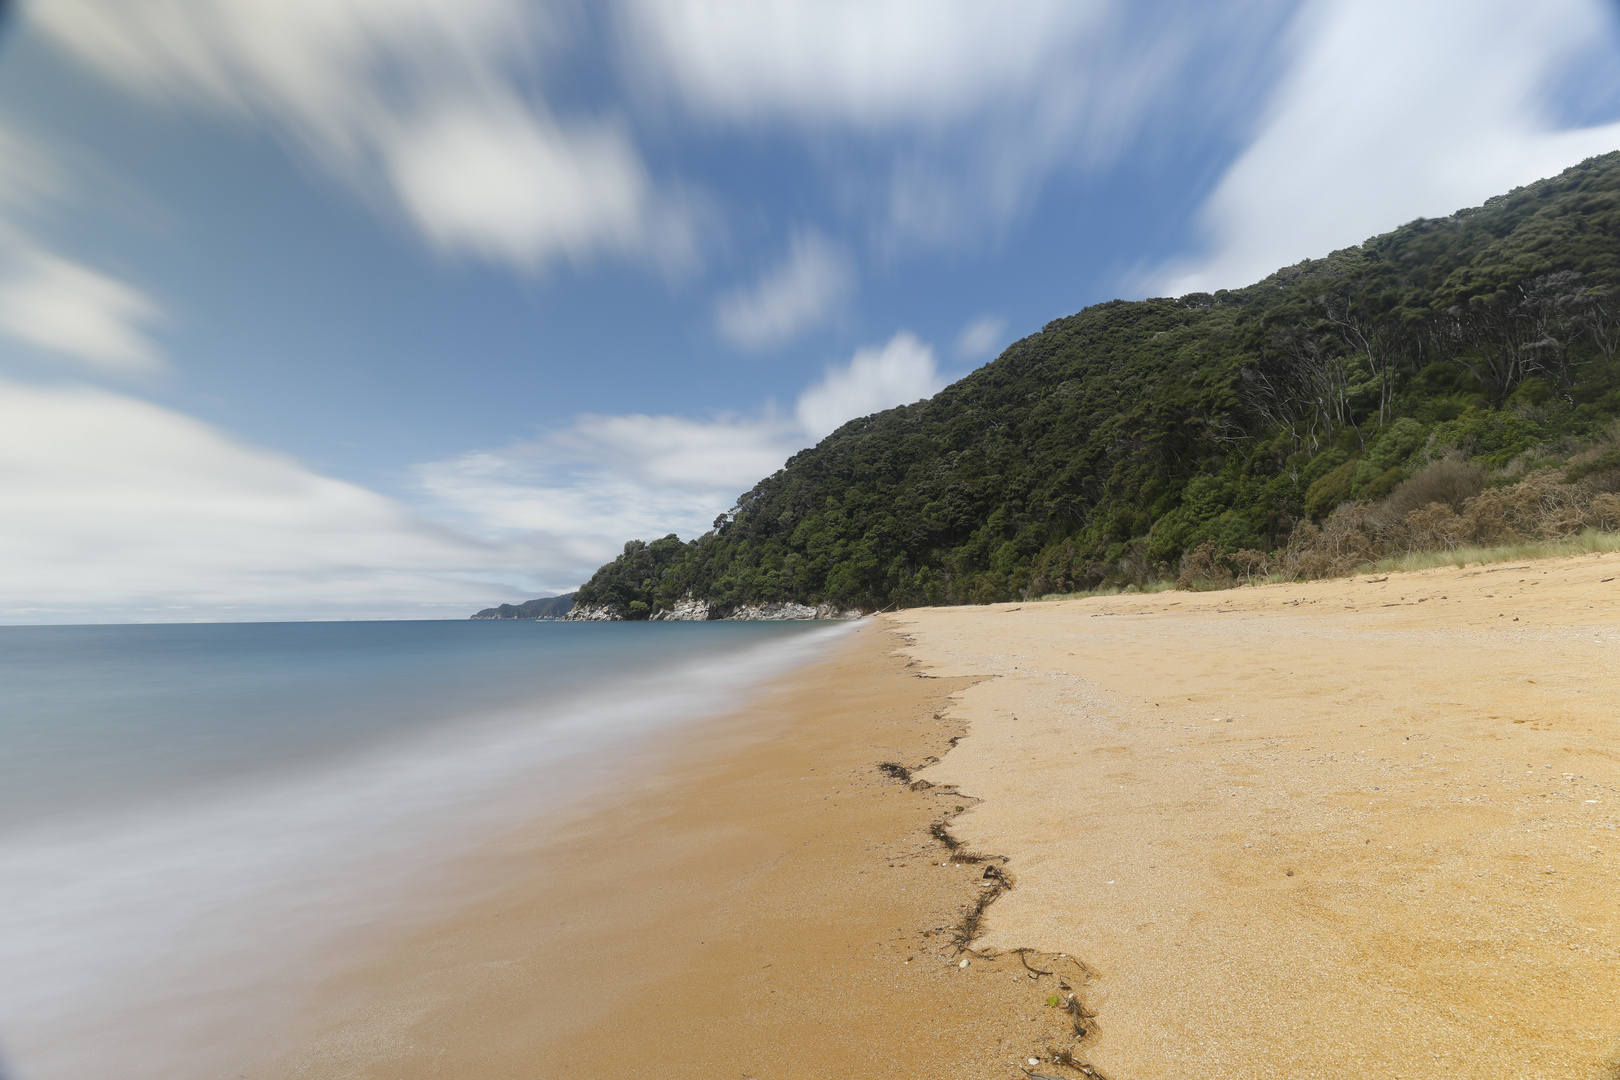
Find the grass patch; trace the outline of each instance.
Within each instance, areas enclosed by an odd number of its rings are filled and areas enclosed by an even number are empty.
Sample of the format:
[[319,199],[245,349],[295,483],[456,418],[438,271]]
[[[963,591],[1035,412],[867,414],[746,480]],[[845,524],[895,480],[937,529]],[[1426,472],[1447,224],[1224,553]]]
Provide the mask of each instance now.
[[1123,587],[1111,587],[1073,592],[1044,594],[1038,598],[1040,602],[1068,600],[1097,597],[1107,597],[1171,591],[1176,588],[1175,583],[1169,580],[1162,580],[1142,585],[1129,584]]
[[1561,540],[1527,540],[1491,546],[1462,546],[1449,551],[1442,550],[1413,552],[1362,565],[1357,572],[1414,571],[1449,566],[1461,568],[1471,564],[1488,564],[1575,556],[1620,551],[1620,534],[1589,529],[1574,537]]

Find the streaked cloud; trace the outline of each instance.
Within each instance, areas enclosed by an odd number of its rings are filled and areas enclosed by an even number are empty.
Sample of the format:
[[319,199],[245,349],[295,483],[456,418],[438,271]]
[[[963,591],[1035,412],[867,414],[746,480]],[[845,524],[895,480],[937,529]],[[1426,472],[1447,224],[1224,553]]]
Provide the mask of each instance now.
[[431,616],[461,615],[474,599],[500,597],[512,587],[495,585],[534,553],[473,540],[419,520],[401,505],[365,488],[314,473],[291,458],[239,442],[205,423],[136,398],[82,386],[37,387],[0,379],[0,474],[5,477],[6,514],[0,516],[0,621],[179,621],[217,618]]
[[124,376],[153,372],[166,364],[149,333],[165,319],[159,304],[135,286],[48,249],[21,223],[29,214],[57,204],[72,187],[71,177],[47,146],[8,123],[0,122],[0,331],[52,359],[64,359],[106,374]]
[[633,148],[617,129],[602,124],[565,129],[506,102],[482,106],[445,107],[395,136],[387,162],[393,184],[410,217],[426,235],[445,250],[470,250],[494,259],[520,264],[539,261],[556,252],[582,259],[602,245],[625,251],[636,247],[644,208],[649,202],[651,188]]
[[617,553],[626,539],[675,533],[690,538],[709,530],[715,517],[732,507],[738,495],[782,467],[788,458],[851,419],[933,395],[949,380],[937,371],[933,350],[909,333],[899,333],[883,346],[859,349],[847,364],[835,366],[802,392],[791,417],[768,410],[754,416],[727,415],[703,419],[654,415],[582,416],[570,427],[497,450],[481,451],[419,466],[417,476],[426,504],[459,529],[493,538],[521,536],[535,549],[553,553],[546,570],[556,589],[572,587]]
[[940,123],[982,110],[989,102],[1030,95],[1083,38],[1099,29],[1114,6],[1107,0],[1036,0],[1013,9],[961,0],[785,0],[740,5],[719,0],[628,0],[626,29],[635,57],[671,83],[691,108],[718,119],[742,121],[791,117],[804,121],[878,129]]
[[533,69],[558,30],[543,7],[510,0],[310,0],[53,0],[30,9],[34,22],[64,48],[107,79],[147,98],[181,107],[261,118],[282,131],[324,167],[368,190],[385,192],[429,241],[442,249],[533,268],[560,258],[581,259],[603,252],[670,260],[669,246],[691,240],[671,219],[685,213],[679,202],[662,199],[649,181],[632,141],[601,117],[559,118],[519,77]]
[[806,390],[799,399],[794,413],[802,429],[818,440],[848,420],[902,404],[908,404],[935,394],[950,381],[938,372],[933,350],[908,333],[899,333],[881,348],[869,347],[858,350],[848,365],[830,370],[820,382]]
[[148,327],[163,317],[156,304],[134,287],[74,262],[26,246],[12,253],[7,270],[0,278],[0,329],[31,345],[67,356],[111,374],[134,374],[158,370],[165,365],[148,335]]
[[985,360],[994,356],[1004,342],[1007,327],[1006,320],[992,316],[982,316],[965,325],[956,339],[955,347],[958,357],[969,360]]
[[[109,84],[159,106],[260,124],[445,254],[529,271],[605,257],[662,262],[691,255],[700,232],[681,183],[746,226],[729,234],[775,237],[729,293],[704,283],[669,299],[736,347],[779,347],[840,319],[870,325],[918,247],[979,241],[1036,208],[1055,176],[1152,167],[1153,155],[1197,137],[1208,146],[1185,158],[1219,179],[1203,208],[1207,250],[1152,274],[1154,292],[1241,285],[1294,260],[1353,243],[1417,215],[1441,215],[1620,144],[1620,125],[1560,131],[1546,98],[1559,73],[1613,43],[1613,13],[1598,0],[1397,5],[1390,0],[1239,0],[1226,4],[1037,0],[1010,8],[959,0],[616,1],[609,15],[580,17],[583,7],[505,0],[43,0],[25,9],[32,25]],[[442,613],[575,585],[631,536],[700,533],[751,484],[848,419],[929,395],[945,384],[933,347],[905,333],[858,351],[808,384],[789,409],[698,413],[670,403],[587,417],[529,439],[418,466],[413,506],[332,479],[175,412],[107,391],[0,383],[0,470],[17,478],[0,531],[0,618],[67,617],[61,613]],[[0,332],[102,377],[150,372],[167,363],[154,340],[167,308],[198,313],[172,277],[173,300],[121,274],[24,215],[53,199],[58,178],[37,149],[0,127]],[[948,301],[918,301],[954,361],[983,361],[1006,341],[1007,325],[976,310],[1009,310],[1050,262],[1038,239],[1020,236],[1007,249],[1008,281],[940,275],[1008,291],[959,310]],[[547,358],[629,309],[583,286],[578,311],[549,314],[568,332],[529,349],[535,306],[469,345]],[[358,321],[300,329],[332,337],[372,328]],[[370,356],[353,370],[375,378],[394,358]],[[568,65],[596,61],[590,79],[571,78]],[[140,252],[122,251],[113,265],[142,267]],[[612,39],[578,46],[580,28]],[[414,405],[434,410],[434,383]]]
[[716,326],[723,338],[743,348],[762,349],[781,344],[829,319],[851,292],[854,281],[853,261],[827,238],[813,231],[802,231],[793,237],[787,258],[750,287],[722,296],[716,307]]
[[622,0],[626,64],[660,108],[668,98],[709,127],[771,133],[791,130],[812,143],[846,201],[868,214],[885,253],[979,241],[1020,219],[1052,176],[1099,171],[1130,151],[1186,138],[1186,133],[1231,124],[1268,78],[1271,40],[1296,0],[1255,0],[1219,5],[1176,0],[1137,6],[1120,0],[1038,0],[1009,7],[954,0],[786,0],[738,5],[718,0]]
[[53,192],[59,192],[68,182],[63,170],[48,151],[35,140],[8,124],[0,123],[0,209],[15,209],[32,205],[44,200]]
[[702,420],[671,416],[582,416],[572,427],[497,450],[475,452],[418,467],[417,478],[427,505],[455,527],[495,538],[520,537],[549,556],[537,569],[553,589],[571,589],[617,553],[627,539],[678,533],[691,538],[709,529],[713,519],[757,480],[775,471],[804,441],[793,425],[773,419],[724,417]]
[[1210,248],[1204,256],[1166,267],[1147,282],[1147,290],[1170,294],[1246,285],[1285,265],[1353,245],[1414,218],[1443,216],[1520,185],[1558,172],[1586,157],[1620,148],[1620,124],[1559,131],[1548,107],[1548,91],[1562,71],[1591,49],[1615,47],[1614,11],[1599,0],[1550,0],[1533,6],[1497,0],[1450,0],[1418,5],[1390,0],[1316,0],[1300,9],[1286,47],[1293,60],[1247,147],[1229,167],[1202,210]]

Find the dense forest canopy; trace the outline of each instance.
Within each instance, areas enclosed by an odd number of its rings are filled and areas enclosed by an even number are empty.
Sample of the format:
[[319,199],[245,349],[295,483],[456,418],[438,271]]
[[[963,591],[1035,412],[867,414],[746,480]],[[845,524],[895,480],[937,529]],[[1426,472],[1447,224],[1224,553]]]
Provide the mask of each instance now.
[[1421,219],[1355,247],[1297,264],[1241,290],[1097,305],[1053,322],[931,399],[849,422],[746,493],[702,538],[633,541],[579,591],[577,604],[647,618],[688,595],[725,606],[785,599],[866,608],[998,601],[1172,577],[1187,551],[1275,551],[1301,522],[1323,518],[1343,502],[1385,495],[1426,463],[1452,456],[1498,468],[1566,453],[1620,416],[1620,157],[1617,151],[1443,219]]

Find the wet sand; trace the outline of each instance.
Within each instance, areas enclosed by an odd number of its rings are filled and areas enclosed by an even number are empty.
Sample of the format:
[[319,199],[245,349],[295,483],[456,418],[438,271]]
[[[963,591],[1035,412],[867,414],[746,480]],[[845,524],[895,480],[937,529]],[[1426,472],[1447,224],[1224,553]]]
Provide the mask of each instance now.
[[1067,1014],[1040,1005],[1066,967],[1032,979],[1017,955],[961,962],[952,932],[985,889],[982,864],[954,863],[929,830],[970,802],[938,789],[916,791],[878,768],[884,762],[914,764],[945,753],[964,726],[939,716],[973,679],[928,679],[895,650],[905,642],[874,620],[864,624],[828,661],[798,671],[741,712],[693,730],[670,756],[583,817],[509,836],[484,856],[478,874],[503,876],[508,883],[475,907],[434,925],[327,989],[317,1036],[256,1076],[342,1078],[519,1078],[648,1076],[666,1078],[911,1076],[1002,1077],[1069,1031]]
[[[506,837],[482,857],[500,889],[328,988],[319,1036],[258,1076],[355,1077],[1019,1077],[1033,1054],[1040,1076],[1088,1075],[1051,1057],[1064,1049],[1107,1078],[1620,1078],[1620,555],[1286,586],[905,612],[865,622],[832,659],[796,673],[741,712],[706,725],[587,814]],[[997,894],[966,953],[953,941],[981,892]],[[971,851],[1005,858],[953,863],[929,829],[940,822]],[[925,764],[921,791],[878,766]],[[1085,1005],[1076,1039],[1060,979]],[[984,867],[1005,869],[1005,893]]]

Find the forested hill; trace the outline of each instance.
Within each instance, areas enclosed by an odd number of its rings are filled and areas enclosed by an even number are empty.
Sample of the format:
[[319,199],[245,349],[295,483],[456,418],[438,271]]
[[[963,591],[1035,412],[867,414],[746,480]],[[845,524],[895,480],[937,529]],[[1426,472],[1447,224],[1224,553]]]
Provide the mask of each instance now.
[[484,609],[471,616],[473,620],[538,619],[551,619],[564,617],[574,605],[575,593],[568,593],[557,596],[530,600],[517,605],[502,604],[497,607]]
[[1563,453],[1607,427],[1620,411],[1620,290],[1620,153],[1612,153],[1447,218],[1419,220],[1356,247],[1287,268],[1246,289],[1097,305],[1049,324],[930,400],[851,421],[750,490],[701,539],[633,541],[578,592],[580,607],[607,607],[624,618],[648,617],[690,594],[719,606],[784,599],[868,608],[995,601],[1172,577],[1183,553],[1209,540],[1220,551],[1277,549],[1299,522],[1321,517],[1345,500],[1377,498],[1431,459],[1460,455],[1499,470]]

